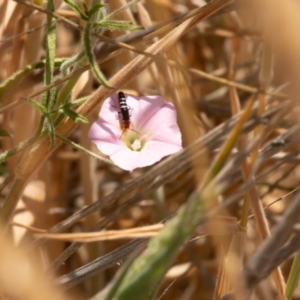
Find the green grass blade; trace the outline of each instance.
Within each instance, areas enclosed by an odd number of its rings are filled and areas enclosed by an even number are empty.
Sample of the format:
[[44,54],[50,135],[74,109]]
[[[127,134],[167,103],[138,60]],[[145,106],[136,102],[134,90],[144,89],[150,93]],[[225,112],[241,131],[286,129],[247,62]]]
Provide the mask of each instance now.
[[195,227],[202,219],[204,211],[204,201],[200,201],[199,197],[194,193],[189,199],[187,205],[181,208],[173,219],[166,223],[165,227],[161,231],[159,235],[150,240],[147,248],[133,263],[130,267],[120,287],[115,294],[114,300],[125,300],[129,299],[142,300],[153,295],[154,291],[159,285],[163,277],[174,260],[179,250],[187,239],[192,233]]
[[125,262],[122,266],[122,267],[118,272],[114,278],[110,289],[108,293],[103,300],[113,300],[118,290],[121,285],[124,278],[125,278],[126,274],[133,262],[135,257],[136,257],[136,252],[138,251],[134,251],[134,252]]
[[298,252],[294,258],[293,262],[288,278],[285,293],[285,297],[288,299],[286,300],[291,300],[293,296],[293,294],[298,283],[300,275],[300,252]]

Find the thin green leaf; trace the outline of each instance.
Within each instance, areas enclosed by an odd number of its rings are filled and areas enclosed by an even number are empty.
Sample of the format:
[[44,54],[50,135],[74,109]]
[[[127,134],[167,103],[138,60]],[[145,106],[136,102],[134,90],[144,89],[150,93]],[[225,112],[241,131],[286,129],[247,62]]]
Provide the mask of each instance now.
[[99,82],[100,83],[107,88],[113,88],[106,79],[102,72],[100,70],[96,61],[96,59],[94,55],[92,47],[91,30],[93,25],[91,23],[87,23],[84,32],[84,41],[85,53],[91,68],[92,73]]
[[87,101],[90,97],[91,96],[86,96],[79,98],[70,102],[71,107],[72,106],[76,106],[81,104]]
[[287,300],[291,300],[293,296],[294,292],[299,281],[300,273],[300,252],[297,252],[296,256],[294,258],[293,262],[288,278],[285,292],[285,296]]
[[87,21],[88,19],[87,15],[84,14],[78,6],[77,4],[70,0],[62,0],[66,3],[77,13],[80,19]]
[[45,127],[46,114],[42,114],[41,118],[40,119],[39,125],[36,132],[35,131],[35,136],[38,137],[44,134],[47,134],[47,130],[46,132],[43,132],[43,128]]
[[64,106],[62,110],[61,110],[64,114],[68,116],[76,123],[80,121],[81,122],[85,123],[89,123],[88,119],[74,111],[68,106]]
[[[104,7],[98,9],[97,13],[93,13],[90,17],[90,21],[93,23],[97,22],[105,18],[107,14],[107,11],[106,6],[102,6]],[[105,4],[102,2],[106,2],[103,0],[92,0],[91,8],[92,7],[94,7],[98,5]]]
[[0,98],[1,98],[6,94],[16,87],[17,84],[28,74],[33,70],[35,69],[39,69],[44,67],[45,63],[44,61],[40,61],[40,62],[26,66],[25,68],[18,71],[14,73],[4,81],[0,84]]
[[110,288],[108,294],[106,295],[104,300],[113,300],[115,295],[120,287],[122,282],[125,277],[126,274],[133,262],[135,258],[137,253],[136,252],[138,251],[134,251],[134,253],[132,253],[131,257],[128,258],[122,266],[123,267],[119,270],[114,278]]
[[0,153],[0,163],[2,163],[8,159],[9,158],[13,156],[21,151],[27,147],[31,145],[38,140],[38,137],[34,137],[30,139],[23,142],[19,144],[14,148],[10,150],[8,150],[4,152]]
[[85,2],[85,0],[80,0],[81,3],[83,7],[85,15],[88,16],[88,12],[89,10]]
[[54,126],[55,128],[61,123],[65,116],[64,112],[63,114],[62,111],[59,110],[57,114],[56,113],[56,117],[54,121]]
[[74,87],[80,76],[81,75],[77,75],[70,79],[66,82],[61,90],[60,90],[57,101],[56,102],[56,108],[57,108],[69,102],[70,97],[71,99],[71,94],[72,90]]
[[90,9],[88,13],[89,17],[92,17],[95,13],[100,12],[101,12],[102,15],[103,13],[103,8],[106,7],[106,4],[99,3],[101,4],[97,4]]
[[64,76],[68,75],[68,69],[76,63],[78,62],[85,57],[85,51],[81,51],[80,53],[76,54],[73,56],[67,59],[61,64],[61,68],[60,68]]
[[[21,82],[21,80],[33,70],[37,69],[41,69],[45,67],[45,60],[41,61],[28,65],[24,68],[14,73],[1,83],[0,84],[0,99],[6,94],[10,92],[11,90],[15,89],[17,85]],[[62,63],[63,63],[65,59],[59,58],[61,59],[55,59],[55,67],[60,67]]]
[[94,158],[102,161],[109,164],[114,165],[114,163],[110,160],[104,157],[98,155],[84,148],[78,144],[77,144],[74,142],[69,140],[62,136],[58,134],[56,134],[56,137],[60,139],[65,143],[93,157]]
[[66,104],[62,105],[56,109],[50,110],[52,111],[48,114],[53,114],[62,113],[64,108],[67,107],[74,107],[80,105],[85,102],[91,97],[89,96],[85,96],[80,98],[79,98],[73,101],[67,102]]
[[46,107],[42,104],[32,99],[27,99],[27,101],[41,111],[42,115],[43,113],[44,115],[48,113],[48,111]]
[[140,30],[144,29],[144,27],[136,25],[134,25],[130,22],[129,21],[109,20],[105,20],[105,21],[97,23],[94,24],[95,27],[103,29],[116,30],[127,30],[131,31]]
[[[46,61],[44,77],[44,85],[48,85],[52,83],[54,68],[55,55],[56,43],[56,21],[52,16],[48,14],[47,17],[47,25],[46,48]],[[44,94],[43,96],[42,103],[45,107],[48,107],[49,103],[50,103],[52,91],[51,90],[47,90]],[[55,10],[53,0],[49,0],[47,1],[47,5],[46,7],[48,11],[54,12]]]

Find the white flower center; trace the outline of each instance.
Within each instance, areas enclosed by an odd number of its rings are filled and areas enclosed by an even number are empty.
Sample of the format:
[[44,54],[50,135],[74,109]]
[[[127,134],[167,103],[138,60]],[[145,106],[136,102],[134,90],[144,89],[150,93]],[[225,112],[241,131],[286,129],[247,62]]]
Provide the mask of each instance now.
[[134,151],[139,151],[141,149],[142,145],[141,141],[139,139],[135,139],[133,143],[131,145],[131,149]]

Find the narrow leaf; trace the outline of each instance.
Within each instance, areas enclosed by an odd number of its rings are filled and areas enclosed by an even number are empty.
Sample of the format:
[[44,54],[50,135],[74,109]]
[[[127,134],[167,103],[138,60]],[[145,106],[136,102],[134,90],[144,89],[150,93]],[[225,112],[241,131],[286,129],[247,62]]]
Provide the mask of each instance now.
[[80,121],[84,123],[89,123],[88,119],[74,111],[67,106],[67,107],[65,106],[62,110],[64,114],[68,116],[76,123]]
[[[153,295],[153,290],[158,287],[163,277],[174,260],[179,250],[187,239],[192,233],[196,225],[203,220],[202,218],[204,210],[204,201],[201,201],[197,195],[193,194],[189,199],[187,205],[181,208],[173,219],[167,222],[165,226],[157,236],[150,240],[147,248],[133,263],[130,267],[122,283],[115,294],[114,300],[121,300],[130,299],[141,300],[148,299],[148,295]],[[207,193],[208,196],[215,197],[215,195]]]
[[92,45],[91,35],[92,23],[87,23],[84,32],[84,44],[86,56],[90,65],[92,73],[99,82],[100,83],[107,88],[113,88],[106,79],[103,74],[100,70],[96,61],[96,59],[93,52]]
[[297,252],[296,256],[294,258],[293,262],[288,278],[286,287],[285,294],[287,300],[291,300],[293,296],[295,290],[299,281],[300,273],[300,252]]
[[94,16],[92,15],[98,12],[102,12],[102,10],[105,6],[106,8],[106,4],[98,4],[94,6],[89,10],[88,16],[89,14],[89,17]]
[[[6,94],[8,93],[16,87],[26,75],[28,75],[32,70],[44,68],[45,66],[45,60],[41,61],[28,65],[24,68],[14,73],[1,83],[0,84],[0,99]],[[61,59],[55,59],[55,67],[59,67],[63,62],[66,59],[59,58]]]
[[126,274],[133,262],[136,254],[136,250],[132,255],[133,256],[129,257],[118,272],[113,280],[111,287],[109,290],[109,291],[104,300],[111,300],[115,299],[114,297],[118,290],[121,285],[122,282],[125,277]]
[[86,96],[79,98],[70,102],[71,107],[72,106],[76,106],[81,104],[87,101],[90,97],[91,96]]
[[88,150],[76,143],[56,133],[56,137],[63,141],[65,143],[89,155],[94,158],[102,161],[109,164],[114,165],[114,164],[111,160],[104,157],[98,155]]
[[[56,43],[56,20],[51,15],[47,15],[47,25],[46,48],[46,63],[45,68],[44,81],[45,85],[48,85],[52,83],[54,68],[55,55]],[[45,107],[48,107],[51,97],[52,90],[48,90],[44,93],[42,102]],[[46,8],[50,11],[53,12],[55,11],[53,0],[48,0]]]
[[84,14],[83,13],[80,9],[77,4],[70,0],[62,0],[66,3],[77,13],[80,18],[80,19],[84,20],[88,20],[88,17]]
[[14,148],[10,150],[8,150],[4,152],[0,153],[0,163],[2,163],[8,159],[9,158],[13,156],[21,151],[27,147],[32,145],[38,138],[39,137],[34,137],[30,139],[20,143]]
[[80,105],[85,102],[91,97],[89,96],[86,96],[79,98],[73,101],[67,102],[66,104],[62,105],[56,109],[51,110],[50,114],[53,114],[62,113],[65,107],[71,108],[72,107]]
[[85,2],[85,0],[80,0],[81,3],[83,7],[85,15],[88,16],[88,12],[89,10]]
[[62,72],[65,76],[68,75],[68,68],[69,68],[74,65],[78,62],[83,58],[85,57],[85,52],[83,51],[67,59],[61,64],[61,68],[60,68]]
[[28,99],[28,102],[40,110],[42,114],[47,114],[47,108],[45,106],[38,102],[32,99]]

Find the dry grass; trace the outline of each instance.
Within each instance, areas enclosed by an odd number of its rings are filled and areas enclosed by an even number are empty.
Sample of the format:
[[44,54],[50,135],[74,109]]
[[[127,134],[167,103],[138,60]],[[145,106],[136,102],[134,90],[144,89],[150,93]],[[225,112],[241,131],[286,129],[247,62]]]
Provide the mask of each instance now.
[[[299,109],[298,105],[300,74],[299,8],[297,3],[265,0],[235,5],[225,0],[212,1],[205,9],[200,9],[201,1],[143,1],[119,15],[120,19],[145,26],[145,30],[133,33],[109,31],[98,37],[95,53],[102,70],[115,88],[136,95],[160,94],[175,105],[183,140],[183,151],[150,167],[130,173],[95,159],[55,139],[55,150],[50,148],[50,141],[47,137],[9,158],[0,167],[1,180],[10,179],[2,188],[1,199],[2,204],[11,191],[13,178],[26,178],[26,185],[20,195],[9,229],[9,237],[0,234],[0,299],[101,299],[122,263],[137,247],[144,248],[148,238],[157,235],[165,222],[186,202],[191,193],[198,190],[213,160],[239,121],[247,104],[251,113],[228,161],[216,178],[215,184],[223,190],[216,199],[207,204],[207,223],[196,228],[194,236],[184,244],[176,260],[166,275],[157,294],[157,299],[199,300],[218,299],[231,292],[238,299],[245,299],[252,290],[251,299],[266,300],[284,297],[285,283],[289,274],[292,260],[290,256],[298,251],[298,217],[293,214],[297,209],[300,173],[299,162]],[[11,1],[1,0],[0,5],[0,82],[6,80],[11,74],[45,57],[45,34],[46,14],[28,6],[26,1]],[[43,70],[33,70],[1,100],[0,128],[11,135],[1,137],[1,153],[10,150],[35,135],[41,115],[28,99],[41,100],[41,93],[50,88],[43,85]],[[59,134],[98,154],[97,149],[86,139],[90,125],[97,117],[102,101],[115,91],[99,86],[87,68],[77,71],[80,77],[72,91],[73,99],[92,94],[89,101],[78,108],[78,112],[89,118],[90,123],[77,125],[67,118],[56,128]],[[56,58],[71,57],[81,49],[80,36],[84,25],[66,5],[56,1],[57,31]],[[109,9],[113,10],[125,4],[125,0],[108,0]],[[71,77],[53,82],[60,87]],[[300,288],[296,287],[293,300],[300,296]],[[85,275],[77,277],[77,268],[82,268]],[[270,235],[274,238],[267,244],[262,244]],[[283,225],[273,233],[272,227]],[[66,233],[55,240],[59,232]],[[250,108],[250,99],[255,100]]]

